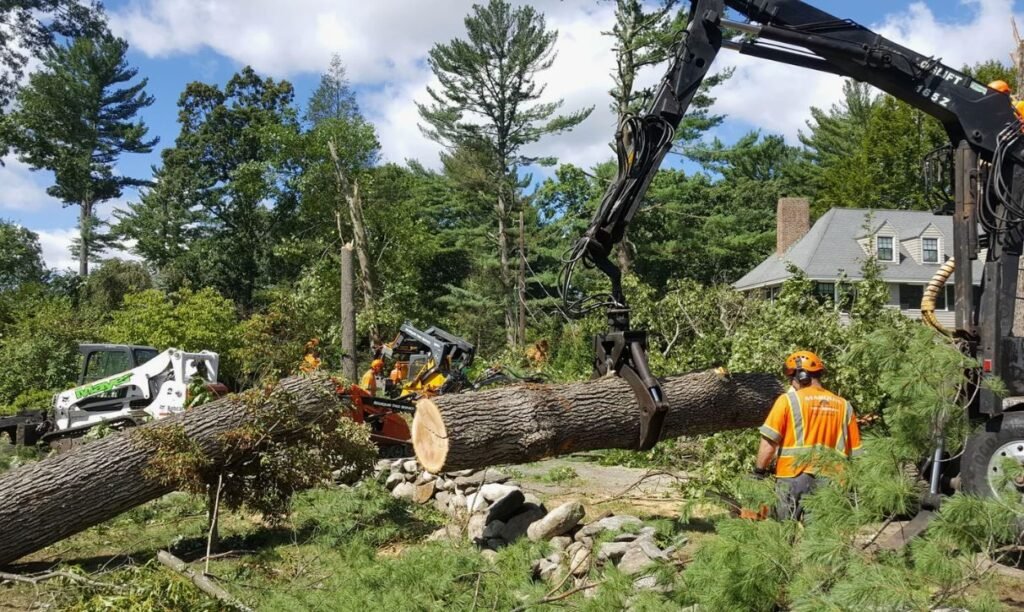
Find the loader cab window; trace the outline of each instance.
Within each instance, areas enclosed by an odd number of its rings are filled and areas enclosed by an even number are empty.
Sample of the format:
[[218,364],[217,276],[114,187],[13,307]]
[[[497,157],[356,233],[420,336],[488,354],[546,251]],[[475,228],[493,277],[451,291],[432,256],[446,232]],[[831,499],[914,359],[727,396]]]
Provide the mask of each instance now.
[[147,349],[137,348],[133,350],[135,362],[135,367],[140,366],[154,358],[159,354],[157,350],[153,349]]
[[87,355],[82,383],[89,383],[133,369],[128,351],[95,351]]

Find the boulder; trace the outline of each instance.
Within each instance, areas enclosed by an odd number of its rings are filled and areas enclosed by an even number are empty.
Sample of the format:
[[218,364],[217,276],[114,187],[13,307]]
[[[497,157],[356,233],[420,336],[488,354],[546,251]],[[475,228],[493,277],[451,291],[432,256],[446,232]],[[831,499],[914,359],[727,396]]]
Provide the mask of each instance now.
[[527,533],[528,529],[532,524],[545,516],[545,513],[543,509],[533,504],[524,503],[519,513],[514,516],[507,521],[501,536],[505,541],[511,543],[518,539]]
[[591,558],[591,548],[586,546],[579,546],[571,555],[567,555],[569,559],[569,568],[573,576],[578,578],[586,575],[590,572]]
[[484,515],[477,514],[470,517],[467,526],[467,535],[470,540],[474,541],[482,540],[483,538],[486,525]]
[[541,519],[530,525],[527,535],[531,540],[536,541],[546,540],[566,533],[576,526],[585,514],[584,508],[580,502],[568,502],[556,508]]
[[472,514],[483,512],[488,506],[488,501],[481,495],[477,493],[468,496],[466,499],[466,509]]
[[550,543],[553,549],[557,551],[563,551],[567,549],[573,541],[572,537],[566,536],[556,536],[551,539]]
[[450,477],[455,478],[462,477],[466,477],[471,475],[475,473],[475,470],[471,469],[465,469],[467,470],[462,470],[451,472],[445,473]]
[[404,474],[397,472],[390,474],[385,481],[385,485],[387,489],[392,490],[399,484],[406,481],[406,477]]
[[496,499],[489,509],[487,514],[488,522],[495,521],[506,521],[516,514],[521,508],[525,501],[523,493],[517,489],[512,489],[508,494]]
[[458,526],[452,525],[446,525],[432,532],[426,539],[427,541],[456,540],[461,537],[461,530]]
[[480,487],[479,492],[488,502],[493,502],[519,489],[499,483],[487,483]]
[[415,483],[419,485],[434,481],[436,480],[436,476],[435,476],[429,472],[424,471],[418,474],[415,479]]
[[630,542],[605,542],[599,546],[598,551],[597,560],[601,562],[612,561],[614,564],[620,560],[630,547]]
[[397,498],[411,500],[415,496],[417,486],[410,482],[401,482],[392,489],[392,495]]
[[618,531],[630,526],[643,527],[642,521],[637,517],[629,515],[618,515],[604,518],[590,523],[584,526],[575,536],[577,540],[584,538],[593,538],[605,531]]
[[620,533],[613,538],[613,541],[618,542],[630,542],[646,535],[653,536],[655,535],[656,531],[653,527],[644,527],[638,532],[633,533],[633,532]]
[[417,474],[420,470],[417,460],[408,460],[403,462],[402,467],[403,471],[410,474]]
[[623,555],[617,565],[618,569],[623,573],[627,575],[633,575],[641,572],[647,569],[655,563],[640,546],[630,546]]

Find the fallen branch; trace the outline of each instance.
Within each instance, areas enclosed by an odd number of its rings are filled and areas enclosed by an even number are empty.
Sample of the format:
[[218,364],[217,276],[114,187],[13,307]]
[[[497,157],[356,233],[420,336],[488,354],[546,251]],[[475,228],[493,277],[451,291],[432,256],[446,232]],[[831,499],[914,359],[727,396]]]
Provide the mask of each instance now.
[[205,574],[195,572],[181,559],[166,551],[157,551],[157,559],[163,565],[189,579],[200,590],[225,604],[244,612],[252,612],[252,609],[240,602],[232,595],[214,582]]
[[36,585],[49,580],[59,578],[63,578],[79,584],[95,587],[116,590],[120,590],[124,588],[119,585],[95,581],[83,576],[69,572],[63,571],[50,571],[39,574],[23,575],[4,572],[0,572],[0,583],[5,582],[18,582]]

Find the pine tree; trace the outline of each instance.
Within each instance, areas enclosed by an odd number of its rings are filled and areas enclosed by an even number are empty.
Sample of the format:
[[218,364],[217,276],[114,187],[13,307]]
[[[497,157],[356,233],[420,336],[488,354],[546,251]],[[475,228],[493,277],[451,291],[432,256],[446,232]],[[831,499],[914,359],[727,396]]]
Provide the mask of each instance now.
[[428,63],[441,84],[440,89],[428,88],[431,104],[417,104],[425,125],[420,128],[428,137],[451,148],[469,143],[473,146],[486,148],[495,163],[491,177],[494,214],[497,224],[500,294],[499,302],[504,311],[508,346],[517,344],[518,316],[514,294],[515,284],[511,265],[512,245],[509,227],[514,212],[519,205],[518,170],[521,164],[540,161],[522,156],[522,148],[548,135],[570,130],[588,117],[593,107],[562,115],[555,115],[563,102],[536,103],[545,89],[536,82],[537,74],[552,66],[557,32],[547,29],[544,17],[529,6],[514,8],[504,0],[491,0],[485,5],[476,5],[465,21],[468,38],[437,44],[429,51]]
[[19,88],[29,61],[34,57],[41,57],[54,48],[59,37],[70,38],[99,35],[105,28],[105,18],[99,1],[83,2],[79,0],[0,0],[0,23],[4,24],[3,34],[0,38],[0,117],[7,110]]
[[18,93],[16,110],[8,118],[13,144],[22,160],[36,169],[53,170],[56,183],[46,191],[66,204],[80,207],[79,276],[87,276],[90,258],[102,252],[104,242],[94,217],[97,204],[121,196],[124,187],[142,185],[145,181],[115,174],[117,161],[125,153],[149,153],[159,138],[146,139],[148,129],[142,120],[133,120],[139,111],[152,104],[154,99],[144,91],[148,79],[127,86],[139,72],[126,63],[127,42],[109,35],[92,38],[81,38],[48,52],[42,70],[32,75],[27,86]]

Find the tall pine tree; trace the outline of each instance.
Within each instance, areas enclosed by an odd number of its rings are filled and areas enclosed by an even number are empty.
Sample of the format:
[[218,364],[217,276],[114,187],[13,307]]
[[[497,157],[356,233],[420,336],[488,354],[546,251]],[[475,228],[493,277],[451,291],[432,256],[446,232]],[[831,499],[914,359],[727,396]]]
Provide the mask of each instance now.
[[438,89],[428,88],[431,104],[418,104],[420,114],[427,125],[420,127],[428,137],[451,148],[465,145],[486,150],[481,157],[494,162],[491,179],[494,214],[497,224],[498,277],[500,284],[499,303],[504,312],[507,343],[511,346],[522,340],[518,335],[520,325],[511,258],[513,250],[509,225],[519,204],[519,167],[534,160],[523,156],[522,148],[548,135],[570,130],[588,117],[593,107],[561,115],[556,114],[563,101],[537,103],[545,88],[537,82],[537,75],[552,65],[557,32],[548,30],[544,17],[529,6],[514,7],[502,0],[491,0],[485,5],[474,5],[472,13],[464,19],[468,37],[437,44],[429,51],[428,63],[441,84]]
[[8,119],[12,143],[22,160],[34,168],[52,170],[56,183],[46,191],[66,204],[80,207],[79,236],[77,250],[80,276],[87,276],[90,259],[101,253],[107,241],[101,230],[103,223],[96,218],[96,205],[121,196],[124,187],[143,185],[144,181],[116,174],[116,163],[124,153],[150,153],[159,138],[146,139],[148,128],[136,115],[155,100],[145,92],[147,78],[129,86],[139,71],[126,63],[127,41],[107,35],[91,38],[81,38],[48,52],[42,70],[32,75],[28,84],[17,96],[17,107]]

